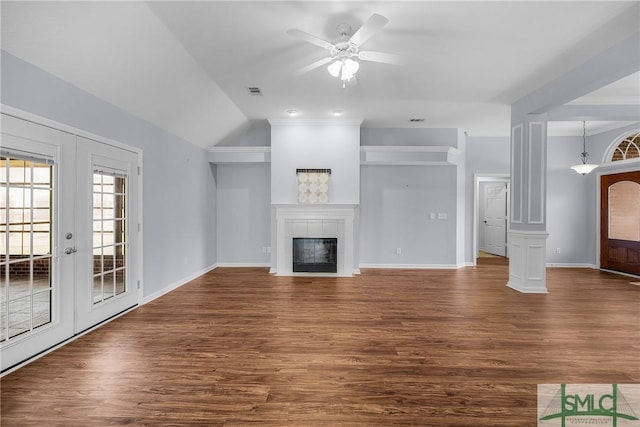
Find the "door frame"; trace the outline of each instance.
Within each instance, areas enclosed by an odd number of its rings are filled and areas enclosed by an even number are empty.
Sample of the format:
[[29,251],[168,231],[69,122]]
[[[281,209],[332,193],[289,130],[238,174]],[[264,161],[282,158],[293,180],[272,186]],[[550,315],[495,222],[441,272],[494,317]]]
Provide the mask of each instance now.
[[13,117],[74,135],[74,137],[82,137],[121,149],[131,151],[137,155],[138,184],[136,189],[137,193],[138,213],[136,218],[138,231],[138,248],[135,254],[132,254],[132,262],[137,264],[139,285],[137,295],[137,305],[86,330],[72,336],[68,339],[54,346],[23,361],[4,371],[0,375],[2,377],[31,362],[105,324],[125,313],[143,304],[144,291],[143,238],[144,238],[143,215],[143,153],[142,149],[70,126],[17,108],[0,103],[0,112]]
[[[483,182],[507,182],[507,218],[506,231],[508,236],[509,229],[510,207],[509,199],[510,197],[510,174],[505,174],[474,173],[473,212],[472,234],[473,238],[472,266],[477,266],[478,244],[480,228],[478,226],[479,217],[480,183]],[[508,244],[506,248],[507,258],[508,256]]]
[[[605,175],[609,175],[628,172],[634,172],[639,170],[637,162],[635,162],[635,167],[627,163],[620,168],[598,171],[596,175],[596,203],[595,207],[596,215],[596,226],[594,231],[596,236],[596,255],[595,264],[597,268],[603,270],[601,264],[601,211],[602,198],[601,189],[601,177]],[[614,273],[634,277],[639,277],[628,273],[607,270],[603,271],[610,271]],[[604,168],[618,166],[614,163],[609,163],[600,167]]]

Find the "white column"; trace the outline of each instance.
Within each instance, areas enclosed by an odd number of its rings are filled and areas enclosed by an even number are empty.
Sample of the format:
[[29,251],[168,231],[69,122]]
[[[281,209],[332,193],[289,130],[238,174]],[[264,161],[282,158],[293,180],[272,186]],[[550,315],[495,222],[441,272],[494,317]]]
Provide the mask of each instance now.
[[519,120],[512,118],[511,155],[511,186],[510,227],[508,235],[509,279],[507,286],[521,292],[532,293],[547,293],[546,282],[546,242],[548,235],[546,231],[546,163],[547,141],[547,124],[545,115],[527,115]]

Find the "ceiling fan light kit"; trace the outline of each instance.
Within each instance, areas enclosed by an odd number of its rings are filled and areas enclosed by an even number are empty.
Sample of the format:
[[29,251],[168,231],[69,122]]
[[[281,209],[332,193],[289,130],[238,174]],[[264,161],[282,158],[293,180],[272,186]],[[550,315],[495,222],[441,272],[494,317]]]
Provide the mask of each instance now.
[[332,77],[340,78],[343,88],[347,86],[345,82],[352,81],[360,67],[360,61],[366,61],[398,65],[404,62],[402,58],[396,55],[380,52],[360,51],[360,46],[364,43],[389,22],[388,19],[378,14],[374,14],[351,36],[352,27],[344,22],[336,27],[339,35],[334,44],[297,29],[290,30],[286,33],[291,36],[323,48],[329,51],[329,56],[313,63],[300,70],[298,74],[303,74],[328,63],[328,71]]

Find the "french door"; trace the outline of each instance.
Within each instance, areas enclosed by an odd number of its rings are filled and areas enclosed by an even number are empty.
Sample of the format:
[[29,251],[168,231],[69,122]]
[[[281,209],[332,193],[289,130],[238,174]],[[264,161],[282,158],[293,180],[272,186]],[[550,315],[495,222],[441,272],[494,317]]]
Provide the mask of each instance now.
[[601,175],[601,234],[600,267],[605,269],[640,275],[640,171]]
[[138,300],[138,273],[137,153],[14,117],[2,114],[2,138],[0,142],[0,335],[1,369],[5,370],[137,304]]

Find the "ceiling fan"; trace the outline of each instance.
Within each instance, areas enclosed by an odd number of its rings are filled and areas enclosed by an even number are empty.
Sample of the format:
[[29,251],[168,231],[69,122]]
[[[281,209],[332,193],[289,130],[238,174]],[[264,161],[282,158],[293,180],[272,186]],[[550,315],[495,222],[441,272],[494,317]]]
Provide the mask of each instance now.
[[359,61],[367,61],[397,65],[401,65],[405,62],[402,56],[393,54],[370,51],[361,51],[359,47],[368,40],[389,22],[383,15],[373,14],[354,34],[349,24],[344,23],[337,26],[339,37],[332,43],[297,29],[287,31],[288,35],[323,48],[329,51],[329,56],[319,60],[299,70],[297,74],[303,74],[329,63],[328,72],[335,77],[340,77],[344,88],[347,81],[351,81],[360,67]]

